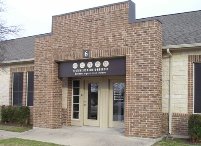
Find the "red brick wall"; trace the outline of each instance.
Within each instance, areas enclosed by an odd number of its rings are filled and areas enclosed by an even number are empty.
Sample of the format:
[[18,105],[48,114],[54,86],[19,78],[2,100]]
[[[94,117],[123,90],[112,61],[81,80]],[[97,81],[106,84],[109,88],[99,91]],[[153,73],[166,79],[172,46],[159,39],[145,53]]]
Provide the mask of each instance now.
[[[170,134],[174,135],[187,136],[188,134],[188,120],[189,114],[175,113],[173,113],[172,116],[172,133]],[[162,130],[163,134],[168,134],[169,131],[167,130],[169,130],[168,127],[169,127],[168,124],[169,124],[168,121],[168,113],[163,113],[162,120]]]
[[[161,24],[157,21],[153,21],[141,22],[130,24],[128,16],[129,8],[129,1],[87,10],[56,16],[53,17],[52,35],[37,37],[35,45],[35,85],[34,118],[34,127],[47,127],[54,128],[61,127],[62,123],[61,92],[61,82],[58,78],[58,66],[55,61],[62,61],[82,59],[83,48],[91,50],[91,57],[94,58],[126,56],[126,81],[125,126],[125,134],[128,136],[151,137],[156,137],[161,136],[161,119],[162,115],[161,106],[161,90],[162,86],[161,79],[161,67],[162,57]],[[68,92],[68,102],[67,125],[71,125],[71,96],[72,89],[69,88]],[[71,84],[69,79],[69,87]]]

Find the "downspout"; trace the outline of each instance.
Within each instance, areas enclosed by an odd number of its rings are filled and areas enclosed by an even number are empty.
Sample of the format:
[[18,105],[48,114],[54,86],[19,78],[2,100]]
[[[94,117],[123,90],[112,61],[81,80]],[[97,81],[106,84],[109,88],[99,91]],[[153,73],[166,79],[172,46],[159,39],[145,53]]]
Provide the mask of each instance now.
[[168,134],[171,135],[172,133],[172,108],[171,104],[172,106],[171,92],[171,59],[172,55],[169,48],[167,49],[167,53],[169,56],[169,89],[168,87],[169,91],[169,95],[168,110],[169,115],[168,113],[169,116],[168,121]]

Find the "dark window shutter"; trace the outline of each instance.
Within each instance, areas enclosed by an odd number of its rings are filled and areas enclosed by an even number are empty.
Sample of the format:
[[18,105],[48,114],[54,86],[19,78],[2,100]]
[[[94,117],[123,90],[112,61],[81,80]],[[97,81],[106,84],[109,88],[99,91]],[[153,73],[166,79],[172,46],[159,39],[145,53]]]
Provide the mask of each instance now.
[[18,73],[14,73],[13,76],[13,105],[20,106],[22,105],[23,87],[23,72],[16,72]]
[[194,66],[194,113],[201,113],[201,63],[195,63]]
[[34,94],[33,95],[34,91],[34,72],[28,72],[28,87],[27,92],[28,90],[27,97],[27,106],[33,106],[33,102]]

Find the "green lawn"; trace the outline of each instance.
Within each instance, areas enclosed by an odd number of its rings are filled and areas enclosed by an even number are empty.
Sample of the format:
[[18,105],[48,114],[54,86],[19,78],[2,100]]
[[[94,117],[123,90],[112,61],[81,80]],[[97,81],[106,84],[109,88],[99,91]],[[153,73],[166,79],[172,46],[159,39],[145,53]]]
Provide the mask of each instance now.
[[201,146],[201,144],[189,144],[189,141],[184,139],[180,139],[166,140],[164,139],[160,141],[153,145],[154,146]]
[[9,138],[11,139],[6,139],[0,140],[0,145],[9,146],[61,146],[56,144],[51,143],[39,142],[40,141],[27,140],[15,138]]
[[24,132],[29,130],[32,129],[31,125],[30,127],[22,127],[18,126],[6,125],[0,124],[0,130],[10,131],[15,132]]

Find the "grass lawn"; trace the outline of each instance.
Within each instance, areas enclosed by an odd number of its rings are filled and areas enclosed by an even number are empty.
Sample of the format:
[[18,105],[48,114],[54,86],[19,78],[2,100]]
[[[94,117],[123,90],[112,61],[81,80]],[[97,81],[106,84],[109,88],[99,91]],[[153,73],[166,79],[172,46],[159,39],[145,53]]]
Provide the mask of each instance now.
[[10,131],[15,132],[22,132],[27,131],[33,128],[31,126],[29,127],[23,127],[11,125],[8,125],[0,124],[0,130]]
[[164,139],[154,144],[153,146],[201,146],[201,144],[191,144],[190,145],[189,140],[183,139],[178,139],[168,140],[170,139],[166,140]]
[[51,143],[39,142],[40,141],[27,140],[15,138],[9,138],[11,139],[6,139],[0,140],[0,145],[9,146],[61,146],[56,144]]

